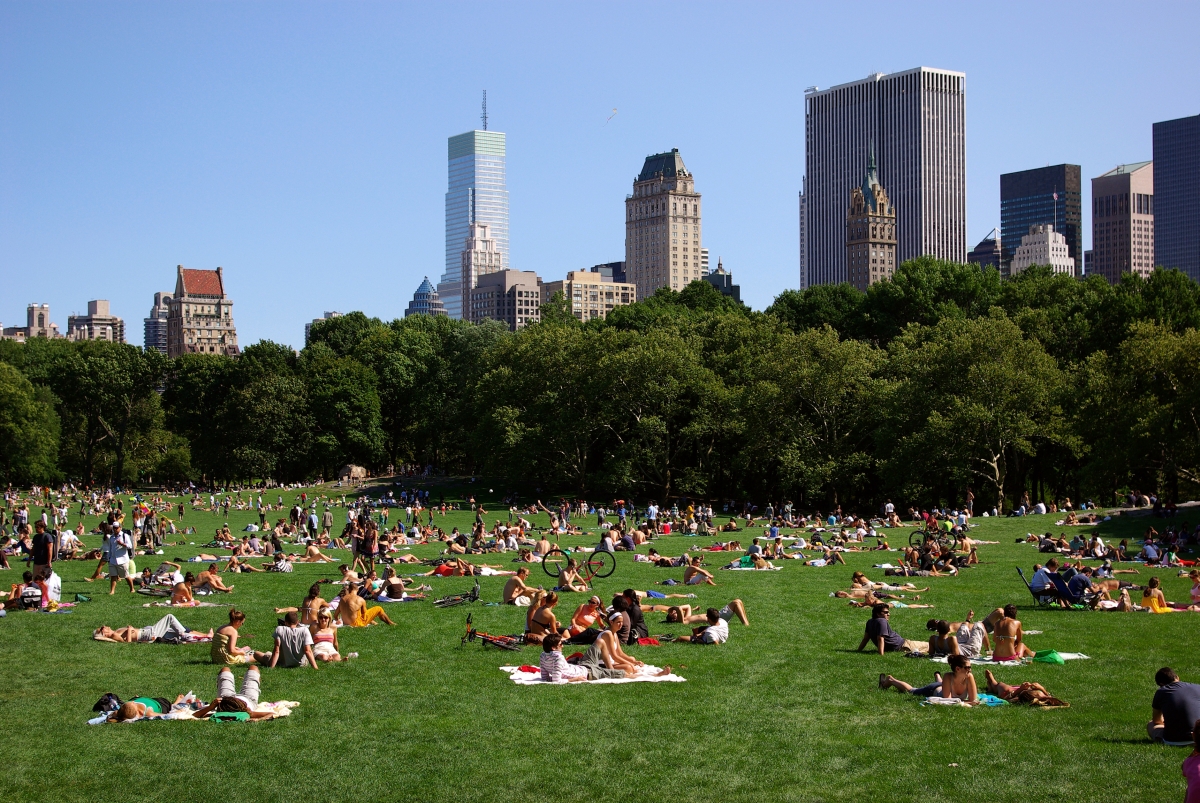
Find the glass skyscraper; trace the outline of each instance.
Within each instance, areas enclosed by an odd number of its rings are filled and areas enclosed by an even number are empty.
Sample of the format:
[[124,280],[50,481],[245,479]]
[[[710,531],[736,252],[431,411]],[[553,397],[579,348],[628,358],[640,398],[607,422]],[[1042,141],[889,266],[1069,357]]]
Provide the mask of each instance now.
[[1081,276],[1083,267],[1082,232],[1081,169],[1079,165],[1061,164],[1000,175],[1001,205],[1001,274],[1008,277],[1008,268],[1018,247],[1033,225],[1053,224],[1056,232],[1064,234],[1070,257],[1075,261],[1075,276]]
[[1153,162],[1155,205],[1154,228],[1154,264],[1159,267],[1180,269],[1194,280],[1200,281],[1200,115],[1153,124]]
[[445,197],[445,234],[446,238],[445,271],[436,289],[450,318],[463,319],[462,296],[469,289],[462,286],[462,254],[473,223],[488,223],[491,238],[495,240],[505,270],[509,267],[509,210],[505,163],[506,135],[501,132],[476,130],[448,138],[448,190]]

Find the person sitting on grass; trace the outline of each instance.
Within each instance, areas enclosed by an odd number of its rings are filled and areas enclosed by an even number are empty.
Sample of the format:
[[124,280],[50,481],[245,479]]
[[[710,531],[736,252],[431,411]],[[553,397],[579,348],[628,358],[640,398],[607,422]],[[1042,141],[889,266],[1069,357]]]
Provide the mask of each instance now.
[[333,563],[337,562],[334,558],[325,554],[314,544],[311,543],[307,545],[304,557],[299,559],[299,562],[310,563]]
[[974,706],[979,703],[976,682],[972,673],[969,659],[961,655],[951,655],[948,660],[951,672],[947,678],[935,673],[935,682],[919,687],[914,687],[910,684],[896,679],[891,674],[880,674],[879,679],[879,689],[895,688],[898,692],[925,697],[940,697],[944,699],[957,699]]
[[556,633],[549,633],[542,639],[542,651],[539,663],[541,681],[555,683],[564,682],[582,682],[589,680],[589,671],[586,666],[569,664],[562,654],[562,637]]
[[229,614],[229,624],[218,629],[213,636],[210,654],[212,663],[226,665],[263,664],[270,660],[271,653],[254,651],[250,646],[237,646],[238,632],[246,620],[245,614],[236,609],[230,609]]
[[1015,605],[1010,603],[1003,608],[1003,617],[996,622],[993,633],[995,644],[992,656],[993,660],[1010,660],[1034,656],[1035,652],[1023,643],[1023,630],[1022,623],[1016,619],[1017,609]]
[[712,574],[701,567],[701,560],[700,556],[693,556],[689,564],[685,569],[683,578],[685,585],[697,585],[701,584],[716,585]]
[[365,627],[374,623],[377,617],[390,626],[394,626],[394,622],[387,616],[382,607],[378,605],[368,608],[365,601],[358,593],[357,586],[349,583],[341,592],[337,615],[343,626]]
[[314,583],[310,588],[307,595],[303,600],[300,607],[285,607],[275,608],[275,613],[283,613],[298,612],[300,616],[300,623],[306,625],[314,625],[317,621],[317,615],[323,608],[327,608],[328,604],[321,596],[321,583]]
[[308,628],[300,626],[298,611],[289,611],[285,616],[282,622],[274,631],[274,648],[269,665],[272,669],[278,666],[289,668],[311,666],[314,670],[318,669],[317,662],[312,650],[314,642],[311,633]]
[[176,640],[195,641],[214,638],[214,631],[210,629],[207,633],[192,630],[183,625],[175,616],[168,614],[152,625],[142,627],[128,626],[116,629],[102,625],[93,632],[93,640],[117,643],[150,643],[159,640]]
[[861,652],[870,642],[880,655],[890,651],[902,651],[924,653],[928,650],[928,644],[924,642],[913,641],[905,639],[891,628],[889,623],[890,609],[886,603],[877,603],[872,610],[872,618],[867,622],[863,638],[856,649]]
[[588,601],[578,606],[565,633],[570,643],[575,644],[592,644],[596,639],[600,631],[591,626],[599,620],[606,626],[605,614],[601,600],[598,596],[592,596]]
[[528,618],[527,639],[531,643],[537,643],[529,638],[543,639],[546,634],[559,633],[560,627],[553,610],[557,606],[559,599],[557,593],[550,592],[541,597],[538,607],[530,606],[530,614]]
[[231,556],[223,571],[240,573],[251,572],[265,572],[266,570],[258,567],[254,567],[246,561],[235,556]]
[[529,574],[529,567],[522,566],[517,571],[516,575],[511,577],[506,582],[502,594],[502,603],[508,605],[527,606],[531,603],[535,589],[525,584]]
[[1152,717],[1147,726],[1148,737],[1154,741],[1179,746],[1192,742],[1196,737],[1195,724],[1200,718],[1200,685],[1181,681],[1177,673],[1171,667],[1163,667],[1155,674],[1155,682],[1158,687],[1152,699]]
[[230,593],[234,590],[234,586],[226,586],[219,577],[217,563],[212,563],[196,577],[193,583],[194,590],[204,593]]
[[587,592],[589,588],[579,575],[579,565],[575,558],[569,558],[566,565],[560,573],[558,580],[558,585],[555,590],[566,592]]
[[1161,589],[1161,580],[1156,576],[1152,576],[1149,580],[1147,586],[1143,591],[1143,597],[1141,605],[1153,613],[1159,614],[1176,612],[1178,606],[1167,601]]
[[309,627],[313,640],[312,650],[315,658],[320,661],[329,662],[339,662],[358,657],[358,652],[352,652],[345,656],[341,655],[337,635],[337,629],[333,624],[332,613],[326,608],[317,613],[317,621]]

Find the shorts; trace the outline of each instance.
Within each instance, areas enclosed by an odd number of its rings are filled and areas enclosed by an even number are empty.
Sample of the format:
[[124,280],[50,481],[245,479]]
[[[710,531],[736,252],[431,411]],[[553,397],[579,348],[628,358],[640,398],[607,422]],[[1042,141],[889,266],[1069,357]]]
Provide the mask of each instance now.
[[512,599],[511,604],[520,607],[527,607],[531,605],[531,598],[528,596],[518,596]]
[[647,597],[657,599],[665,599],[666,595],[660,592],[652,590],[647,590],[646,593]]
[[108,575],[110,579],[125,579],[130,576],[128,564],[115,564],[109,563],[109,573]]
[[687,580],[686,585],[695,585],[703,583],[707,578],[703,575],[697,573]]
[[727,622],[730,621],[735,614],[731,609],[729,605],[725,605],[719,612],[719,618]]

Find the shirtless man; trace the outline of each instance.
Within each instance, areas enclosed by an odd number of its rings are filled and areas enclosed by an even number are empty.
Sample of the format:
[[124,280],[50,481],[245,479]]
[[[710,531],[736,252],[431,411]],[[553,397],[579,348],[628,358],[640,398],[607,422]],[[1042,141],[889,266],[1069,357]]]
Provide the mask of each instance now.
[[557,590],[561,591],[580,592],[587,592],[589,588],[579,575],[578,564],[574,557],[567,560],[567,566],[562,569],[559,576]]
[[218,574],[218,568],[216,563],[212,563],[196,577],[193,583],[193,588],[201,590],[206,590],[217,592],[229,593],[234,590],[234,586],[225,586]]
[[544,557],[554,548],[549,541],[545,534],[543,534],[536,544],[535,551],[536,555]]
[[362,597],[358,595],[356,585],[350,584],[343,589],[337,611],[337,616],[344,626],[365,627],[373,623],[375,618],[379,618],[387,625],[394,626],[394,622],[389,619],[381,606],[368,607]]
[[995,647],[992,656],[994,660],[1000,660],[1012,658],[1031,657],[1035,654],[1030,648],[1023,643],[1023,630],[1021,622],[1016,619],[1017,609],[1015,605],[1009,604],[1003,608],[1003,617],[996,622],[993,634],[995,641]]
[[506,582],[502,595],[502,603],[520,606],[528,606],[532,599],[534,592],[539,590],[526,585],[525,581],[529,574],[529,569],[523,566],[517,570],[516,575],[509,578]]
[[701,584],[716,585],[712,574],[700,567],[701,559],[699,556],[694,556],[685,570],[684,575],[684,581],[685,585],[697,585]]

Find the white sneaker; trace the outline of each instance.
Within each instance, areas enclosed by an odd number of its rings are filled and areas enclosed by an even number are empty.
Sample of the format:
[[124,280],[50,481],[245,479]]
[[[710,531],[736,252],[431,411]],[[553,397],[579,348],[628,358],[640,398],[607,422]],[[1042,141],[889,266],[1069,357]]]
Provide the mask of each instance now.
[[357,652],[352,652],[347,655],[347,659],[355,658],[359,657],[359,653]]

